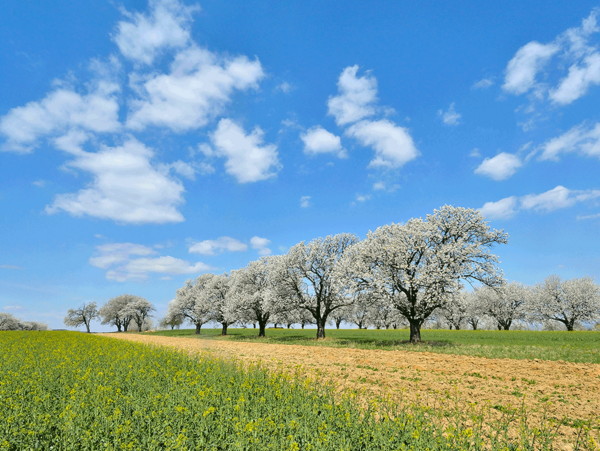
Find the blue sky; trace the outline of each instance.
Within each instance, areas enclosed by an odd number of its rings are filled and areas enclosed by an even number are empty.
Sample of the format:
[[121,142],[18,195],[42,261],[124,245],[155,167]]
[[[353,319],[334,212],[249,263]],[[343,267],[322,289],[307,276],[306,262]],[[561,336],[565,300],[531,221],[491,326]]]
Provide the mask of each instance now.
[[92,300],[101,304],[115,295],[130,293],[147,297],[161,313],[185,280],[206,271],[220,272],[238,268],[263,255],[282,253],[299,241],[346,231],[364,236],[381,225],[423,216],[445,204],[481,209],[493,227],[507,230],[511,243],[496,249],[507,279],[533,284],[552,274],[569,277],[600,276],[600,179],[600,3],[587,1],[523,2],[337,2],[175,1],[56,1],[46,4],[6,0],[0,8],[0,268],[0,310],[60,328],[67,309]]

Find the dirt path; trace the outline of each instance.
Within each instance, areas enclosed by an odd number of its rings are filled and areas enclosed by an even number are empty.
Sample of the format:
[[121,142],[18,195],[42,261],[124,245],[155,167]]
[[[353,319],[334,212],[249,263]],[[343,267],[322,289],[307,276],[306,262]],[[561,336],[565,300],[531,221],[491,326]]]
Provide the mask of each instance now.
[[246,363],[260,361],[271,368],[293,371],[299,367],[304,371],[336,382],[341,390],[346,388],[364,390],[368,394],[378,395],[387,393],[406,402],[426,403],[432,406],[467,406],[474,402],[481,406],[489,402],[492,406],[519,407],[524,403],[528,410],[530,420],[541,421],[544,409],[552,419],[598,419],[600,415],[600,365],[564,362],[480,358],[467,356],[411,352],[254,343],[130,334],[104,334],[110,337],[179,348],[192,352],[207,350],[219,357],[234,358]]

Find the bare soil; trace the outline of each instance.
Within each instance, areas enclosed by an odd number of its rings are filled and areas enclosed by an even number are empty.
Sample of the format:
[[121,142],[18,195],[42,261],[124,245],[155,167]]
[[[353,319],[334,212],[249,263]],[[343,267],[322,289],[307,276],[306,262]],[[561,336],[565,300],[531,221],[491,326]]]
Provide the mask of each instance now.
[[[216,357],[237,360],[244,364],[260,362],[269,369],[302,373],[320,380],[334,381],[339,391],[355,390],[367,397],[390,395],[399,402],[458,409],[476,406],[495,406],[496,410],[525,407],[530,426],[543,421],[544,417],[567,421],[562,423],[570,423],[574,420],[598,420],[600,416],[600,364],[575,363],[559,361],[492,359],[467,356],[414,352],[253,343],[133,334],[111,333],[109,337],[183,349],[193,354],[208,350]],[[560,434],[570,436],[576,433],[576,428],[562,427]]]

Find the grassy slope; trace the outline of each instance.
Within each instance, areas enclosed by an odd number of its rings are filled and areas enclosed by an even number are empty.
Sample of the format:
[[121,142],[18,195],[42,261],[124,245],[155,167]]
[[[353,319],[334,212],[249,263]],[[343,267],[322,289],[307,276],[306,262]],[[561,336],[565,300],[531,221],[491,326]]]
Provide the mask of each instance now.
[[422,330],[422,337],[425,343],[416,347],[407,343],[409,336],[408,330],[384,330],[326,329],[327,339],[318,341],[314,338],[316,333],[315,329],[267,329],[267,338],[257,338],[257,329],[230,329],[227,337],[220,336],[220,329],[207,329],[202,330],[198,337],[192,329],[153,332],[157,335],[180,336],[195,338],[319,346],[348,347],[368,349],[401,350],[467,355],[496,358],[559,360],[600,364],[600,332],[577,331],[573,332],[503,331],[476,331]]

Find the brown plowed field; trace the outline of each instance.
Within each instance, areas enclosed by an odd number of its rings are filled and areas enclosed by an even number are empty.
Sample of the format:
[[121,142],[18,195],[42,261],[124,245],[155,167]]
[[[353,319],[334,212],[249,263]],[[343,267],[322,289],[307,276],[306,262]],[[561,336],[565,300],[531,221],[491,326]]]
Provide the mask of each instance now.
[[[105,334],[110,337],[178,348],[191,352],[209,351],[217,357],[237,360],[243,363],[261,362],[268,368],[294,372],[299,370],[314,377],[334,381],[340,389],[358,389],[365,396],[389,394],[399,401],[455,409],[486,405],[516,408],[525,405],[530,427],[541,421],[545,411],[548,418],[565,419],[598,419],[600,415],[600,365],[564,362],[481,358],[466,356],[415,352],[269,344],[130,334]],[[561,428],[562,434],[572,435],[575,431],[566,426]]]

